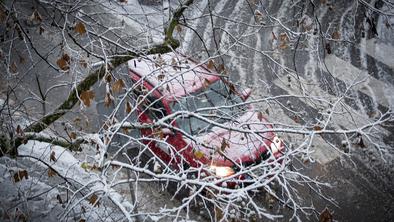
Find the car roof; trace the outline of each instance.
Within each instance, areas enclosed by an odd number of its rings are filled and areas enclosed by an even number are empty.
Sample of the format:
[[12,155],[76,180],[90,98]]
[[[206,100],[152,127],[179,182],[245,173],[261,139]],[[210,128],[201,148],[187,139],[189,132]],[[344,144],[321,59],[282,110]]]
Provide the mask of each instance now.
[[210,70],[203,64],[198,64],[193,60],[175,52],[170,52],[172,53],[150,55],[143,57],[133,59],[128,61],[128,67],[131,72],[138,75],[143,81],[147,81],[154,87],[158,87],[159,90],[164,97],[169,100],[174,100],[194,92],[216,81],[220,78],[219,74]]

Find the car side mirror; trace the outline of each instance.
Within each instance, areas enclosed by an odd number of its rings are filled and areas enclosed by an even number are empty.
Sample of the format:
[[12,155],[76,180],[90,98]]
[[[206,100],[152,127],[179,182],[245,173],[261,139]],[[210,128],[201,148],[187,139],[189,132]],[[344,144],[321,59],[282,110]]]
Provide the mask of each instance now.
[[252,92],[252,89],[250,88],[244,88],[246,89],[242,89],[241,92],[243,99],[246,100],[248,99]]
[[170,129],[168,128],[162,128],[161,130],[164,135],[171,135],[171,136],[176,134]]

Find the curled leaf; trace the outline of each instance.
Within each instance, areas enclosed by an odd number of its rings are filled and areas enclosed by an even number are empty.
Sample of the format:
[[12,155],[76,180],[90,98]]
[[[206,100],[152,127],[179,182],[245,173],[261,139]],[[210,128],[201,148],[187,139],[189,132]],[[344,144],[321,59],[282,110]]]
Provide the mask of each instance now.
[[80,95],[80,97],[84,105],[88,107],[92,104],[91,103],[95,96],[94,92],[91,90],[86,90],[88,91],[83,91]]
[[89,199],[89,203],[96,207],[99,207],[100,204],[98,200],[98,196],[96,194],[92,194],[92,195]]
[[66,54],[61,55],[63,56],[57,60],[57,64],[61,70],[66,71],[69,69],[70,59],[69,55],[65,53]]
[[50,168],[48,170],[48,177],[53,177],[57,175],[57,173],[53,170]]
[[81,22],[78,22],[75,26],[74,28],[75,32],[80,33],[78,34],[82,35],[86,33],[86,29],[85,25]]
[[122,92],[121,91],[125,86],[125,84],[123,80],[121,79],[117,79],[119,80],[116,80],[112,86],[112,90],[116,93]]
[[207,68],[210,69],[212,69],[214,67],[214,63],[212,59],[210,60],[209,61],[207,65]]
[[54,151],[52,151],[50,155],[50,161],[56,162],[57,160],[56,156],[54,155],[56,155]]
[[18,182],[22,180],[23,178],[28,179],[28,174],[26,170],[20,170],[14,174],[13,179],[14,177],[14,182]]

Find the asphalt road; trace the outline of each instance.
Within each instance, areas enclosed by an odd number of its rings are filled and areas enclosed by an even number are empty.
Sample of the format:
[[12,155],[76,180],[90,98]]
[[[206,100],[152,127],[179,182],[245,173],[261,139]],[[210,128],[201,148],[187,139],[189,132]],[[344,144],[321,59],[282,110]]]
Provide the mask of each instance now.
[[[303,1],[260,1],[260,5],[247,4],[243,1],[203,1],[199,2],[200,12],[194,12],[193,16],[208,15],[203,18],[193,21],[197,31],[205,41],[205,47],[198,37],[187,32],[183,35],[184,39],[183,49],[191,53],[199,53],[202,59],[208,56],[204,49],[208,47],[210,55],[214,55],[217,48],[222,48],[220,52],[224,54],[223,61],[232,79],[253,88],[255,95],[262,96],[295,95],[307,95],[323,97],[334,101],[337,96],[343,94],[347,87],[358,81],[364,81],[348,91],[352,99],[345,99],[345,107],[355,118],[345,116],[333,118],[331,128],[346,129],[360,126],[373,120],[376,114],[393,108],[394,100],[394,59],[394,41],[392,28],[385,26],[387,17],[373,14],[356,1],[335,1],[335,5],[329,1],[318,1],[314,12],[312,5]],[[341,221],[390,221],[394,216],[394,184],[393,161],[394,131],[392,127],[381,127],[379,136],[388,149],[383,160],[377,151],[369,145],[365,148],[351,150],[352,156],[342,155],[327,144],[326,140],[341,147],[342,138],[338,136],[324,137],[317,136],[314,141],[314,152],[315,163],[303,165],[305,173],[322,181],[331,183],[334,187],[324,189],[325,193],[335,199],[336,204],[332,204],[318,196],[306,188],[302,188],[308,203],[311,199],[319,212],[327,206],[334,212],[334,219]],[[297,45],[295,40],[286,47],[280,47],[280,33],[284,33],[284,29],[277,26],[271,26],[273,19],[268,16],[266,12],[279,19],[285,25],[296,29],[297,20],[316,19],[320,22],[322,33],[332,37],[334,32],[341,33],[330,41],[322,42],[318,35],[300,41],[296,51],[291,47]],[[269,120],[292,124],[306,124],[314,121],[326,107],[306,99],[294,98],[280,101],[284,104],[292,105],[293,109],[304,114],[301,121],[294,121],[294,114],[281,107],[275,107],[273,110],[266,106],[259,107],[263,110],[269,109]],[[255,10],[261,11],[260,21],[267,26],[259,28],[241,24],[256,24]],[[297,71],[297,76],[288,73],[279,66],[286,66]],[[214,16],[210,20],[209,8],[217,15],[229,18],[225,20]],[[236,41],[243,46],[224,49]],[[376,34],[367,17],[376,25]],[[290,143],[297,140],[291,136],[286,138]],[[298,81],[303,83],[303,91],[298,86]],[[315,215],[309,218],[313,221],[317,219]],[[220,30],[226,30],[231,36]],[[377,1],[371,1],[372,6]],[[393,24],[392,19],[387,22]]]

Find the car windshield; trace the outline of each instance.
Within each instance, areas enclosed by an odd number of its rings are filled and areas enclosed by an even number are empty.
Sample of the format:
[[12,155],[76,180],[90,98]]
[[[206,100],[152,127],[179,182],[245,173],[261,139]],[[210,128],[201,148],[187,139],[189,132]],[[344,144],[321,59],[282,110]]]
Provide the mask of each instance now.
[[[215,122],[223,123],[235,118],[243,113],[246,109],[245,105],[239,105],[242,101],[242,99],[226,86],[223,81],[218,80],[206,88],[181,98],[173,103],[172,109],[174,112],[184,110],[199,114]],[[213,124],[194,117],[179,117],[176,121],[179,127],[186,132],[193,135],[196,135],[208,132],[213,126]]]

